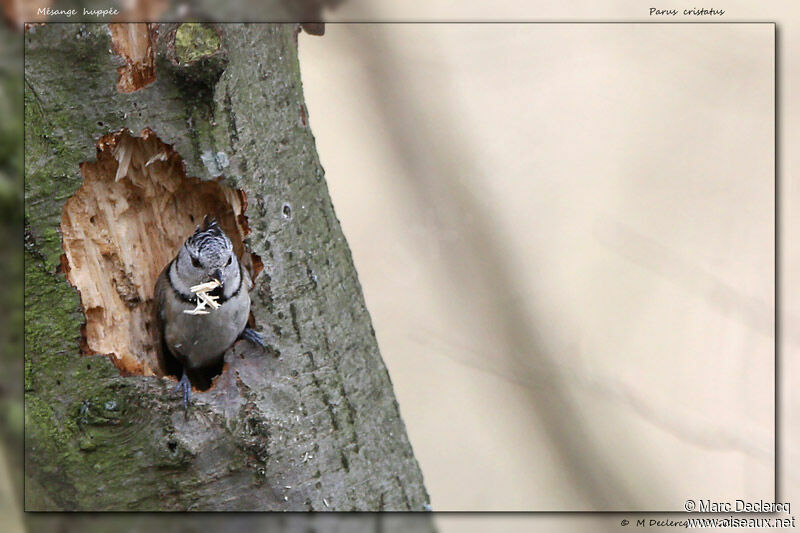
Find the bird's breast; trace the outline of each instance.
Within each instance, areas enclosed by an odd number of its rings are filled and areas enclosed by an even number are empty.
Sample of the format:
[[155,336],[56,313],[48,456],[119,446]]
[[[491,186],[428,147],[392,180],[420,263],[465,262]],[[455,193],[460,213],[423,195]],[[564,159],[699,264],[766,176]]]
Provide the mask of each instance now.
[[186,314],[182,311],[194,309],[194,305],[183,301],[176,301],[174,312],[170,314],[172,318],[165,325],[165,340],[170,349],[184,365],[194,368],[204,367],[218,362],[227,348],[231,346],[244,328],[248,319],[250,306],[249,295],[243,293],[238,297],[227,301],[218,309],[210,310],[209,314],[201,315]]

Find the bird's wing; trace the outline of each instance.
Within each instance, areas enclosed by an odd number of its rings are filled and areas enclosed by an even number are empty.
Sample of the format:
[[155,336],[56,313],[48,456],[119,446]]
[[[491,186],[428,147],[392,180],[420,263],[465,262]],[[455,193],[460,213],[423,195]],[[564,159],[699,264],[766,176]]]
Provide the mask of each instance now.
[[169,263],[161,272],[156,281],[153,296],[153,300],[151,321],[154,344],[160,367],[162,371],[167,370],[166,353],[167,348],[164,339],[164,313],[166,305],[165,299],[170,289],[167,274],[169,267]]

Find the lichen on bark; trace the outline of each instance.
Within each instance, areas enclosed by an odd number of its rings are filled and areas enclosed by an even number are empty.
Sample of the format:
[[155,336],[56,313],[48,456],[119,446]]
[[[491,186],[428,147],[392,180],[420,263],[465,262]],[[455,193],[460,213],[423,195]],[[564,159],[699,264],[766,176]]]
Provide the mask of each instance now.
[[216,53],[220,47],[220,41],[219,36],[215,30],[208,25],[200,23],[183,23],[177,27],[175,37],[175,45],[176,57],[180,63],[187,64],[209,55]]
[[[208,75],[170,61],[164,36],[175,35],[168,26],[159,30],[157,80],[145,88],[125,95],[115,89],[117,59],[111,51],[108,27],[97,24],[55,24],[36,27],[26,34],[26,268],[26,509],[31,510],[423,510],[429,501],[377,345],[350,253],[334,212],[306,118],[293,25],[227,25],[220,32],[220,49]],[[150,129],[182,157],[187,175],[207,180],[219,176],[228,186],[245,191],[250,234],[244,244],[264,260],[264,270],[252,294],[254,318],[271,348],[266,354],[243,342],[226,352],[227,369],[210,391],[196,393],[186,415],[170,377],[122,376],[105,356],[80,356],[82,314],[79,295],[64,278],[59,224],[64,203],[81,185],[80,163],[94,160],[96,140],[123,127],[135,132]]]

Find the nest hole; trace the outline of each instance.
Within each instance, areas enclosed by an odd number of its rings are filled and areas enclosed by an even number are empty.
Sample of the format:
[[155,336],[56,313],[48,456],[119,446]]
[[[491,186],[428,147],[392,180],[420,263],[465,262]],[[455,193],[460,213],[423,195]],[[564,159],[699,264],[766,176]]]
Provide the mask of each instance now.
[[[261,258],[245,250],[243,239],[249,232],[245,212],[247,204],[244,192],[219,183],[186,176],[182,157],[147,128],[138,137],[125,130],[106,135],[97,141],[97,161],[81,163],[82,185],[64,204],[60,228],[64,253],[62,264],[67,279],[79,292],[86,321],[81,330],[81,350],[84,355],[107,355],[123,375],[180,376],[180,366],[168,357],[160,361],[156,348],[156,334],[153,322],[153,291],[157,277],[205,215],[215,216],[233,244],[235,252],[245,265],[250,265],[254,279],[262,268]],[[193,385],[201,390],[211,387],[215,376],[224,370],[221,364],[214,372]]]

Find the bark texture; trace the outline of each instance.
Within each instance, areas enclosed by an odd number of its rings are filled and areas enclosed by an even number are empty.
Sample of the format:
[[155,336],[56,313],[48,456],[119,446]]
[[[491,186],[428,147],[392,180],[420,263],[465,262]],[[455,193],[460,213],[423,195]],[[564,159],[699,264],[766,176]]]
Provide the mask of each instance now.
[[[295,25],[220,25],[213,33],[220,43],[205,48],[200,37],[189,63],[177,59],[173,41],[178,27],[159,25],[155,82],[127,94],[117,91],[117,69],[125,62],[112,52],[111,33],[105,24],[55,24],[31,27],[26,33],[25,336],[26,510],[423,510],[429,500],[380,355],[351,256],[332,206],[307,120],[298,65]],[[270,346],[266,354],[242,342],[226,352],[226,369],[211,391],[196,392],[186,417],[171,377],[123,375],[105,355],[81,356],[82,328],[86,320],[78,292],[65,280],[60,229],[63,205],[82,186],[81,163],[95,161],[97,140],[126,128],[137,134],[150,130],[182,157],[186,175],[206,180],[221,178],[226,186],[245,192],[250,233],[244,244],[263,260],[264,268],[252,294],[254,320]]]

